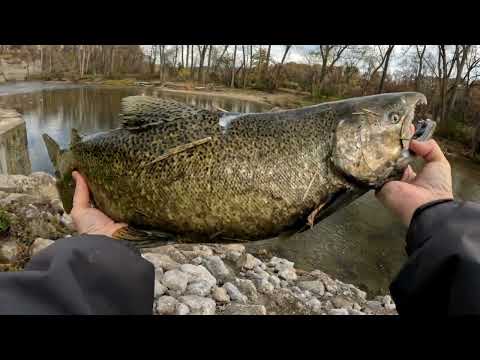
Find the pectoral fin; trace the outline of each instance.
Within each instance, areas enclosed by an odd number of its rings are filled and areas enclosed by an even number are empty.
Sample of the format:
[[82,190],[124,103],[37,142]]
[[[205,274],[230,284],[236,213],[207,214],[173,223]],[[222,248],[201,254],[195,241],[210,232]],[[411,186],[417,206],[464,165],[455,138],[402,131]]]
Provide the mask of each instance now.
[[153,231],[142,230],[136,229],[130,226],[126,226],[116,231],[112,236],[114,239],[127,241],[131,245],[132,245],[136,248],[146,248],[151,247],[162,246],[170,243],[175,242],[176,239],[174,235],[168,233]]
[[355,200],[363,195],[371,189],[368,188],[355,188],[349,189],[342,190],[329,196],[326,201],[316,208],[311,212],[307,219],[307,223],[297,232],[303,232],[311,228],[319,222],[323,220],[331,215],[337,211],[345,207],[351,203]]

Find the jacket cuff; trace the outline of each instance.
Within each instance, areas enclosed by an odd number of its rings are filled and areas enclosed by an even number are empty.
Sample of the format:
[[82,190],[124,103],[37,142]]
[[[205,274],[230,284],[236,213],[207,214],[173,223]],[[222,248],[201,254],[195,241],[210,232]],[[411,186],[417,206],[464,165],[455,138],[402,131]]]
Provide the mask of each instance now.
[[459,203],[451,199],[445,199],[443,200],[438,200],[427,203],[417,208],[413,215],[407,234],[406,241],[406,251],[409,257],[415,250],[421,247],[430,239],[433,232],[432,229],[436,228],[445,222],[448,217],[449,213],[459,206]]

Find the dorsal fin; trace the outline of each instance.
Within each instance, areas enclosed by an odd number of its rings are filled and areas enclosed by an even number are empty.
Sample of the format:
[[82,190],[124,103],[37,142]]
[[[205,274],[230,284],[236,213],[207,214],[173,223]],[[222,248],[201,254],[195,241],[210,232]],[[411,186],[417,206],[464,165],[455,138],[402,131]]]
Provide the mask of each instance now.
[[73,128],[71,130],[70,143],[70,147],[71,147],[81,142],[82,140],[82,138],[77,129]]
[[198,108],[169,99],[160,98],[145,96],[132,96],[122,99],[121,106],[120,118],[122,122],[122,127],[131,130],[141,130],[153,126],[161,125],[165,123],[192,116],[201,118],[205,115],[213,115],[218,113],[207,110]]

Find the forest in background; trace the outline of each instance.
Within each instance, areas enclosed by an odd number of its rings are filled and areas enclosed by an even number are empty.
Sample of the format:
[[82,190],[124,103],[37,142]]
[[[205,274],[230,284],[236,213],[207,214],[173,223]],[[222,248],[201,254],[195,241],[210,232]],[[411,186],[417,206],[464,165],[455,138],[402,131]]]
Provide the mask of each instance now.
[[406,91],[418,91],[427,95],[428,105],[420,110],[422,115],[437,120],[439,135],[462,143],[470,148],[472,157],[480,157],[480,45],[316,45],[304,51],[303,62],[288,61],[288,55],[296,45],[282,45],[282,55],[278,58],[272,56],[272,45],[19,45],[0,45],[0,59],[21,59],[28,64],[35,62],[40,65],[41,73],[30,76],[31,79],[76,81],[100,79],[120,80],[130,78],[138,80],[168,82],[182,81],[205,86],[214,84],[236,89],[254,89],[271,92],[288,91],[311,97],[312,102],[317,102],[389,92]]

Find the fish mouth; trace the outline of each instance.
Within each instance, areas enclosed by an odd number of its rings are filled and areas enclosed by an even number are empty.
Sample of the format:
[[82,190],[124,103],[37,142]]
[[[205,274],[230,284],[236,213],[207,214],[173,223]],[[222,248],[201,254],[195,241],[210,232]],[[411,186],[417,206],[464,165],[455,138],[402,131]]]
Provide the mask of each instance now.
[[410,145],[412,139],[423,141],[421,140],[428,140],[432,135],[435,128],[436,123],[429,119],[421,119],[414,123],[415,114],[420,106],[428,104],[425,95],[417,93],[419,94],[415,94],[415,98],[411,99],[411,106],[409,106],[409,110],[405,116],[401,129],[401,135],[400,137],[402,144],[403,149],[408,149]]
[[401,138],[403,149],[399,158],[396,164],[396,169],[405,169],[415,158],[416,154],[409,149],[411,140],[426,141],[432,137],[436,127],[436,122],[430,119],[421,119],[416,122],[416,124],[413,124],[414,117],[418,106],[427,104],[426,98],[422,95],[412,106],[402,125]]

